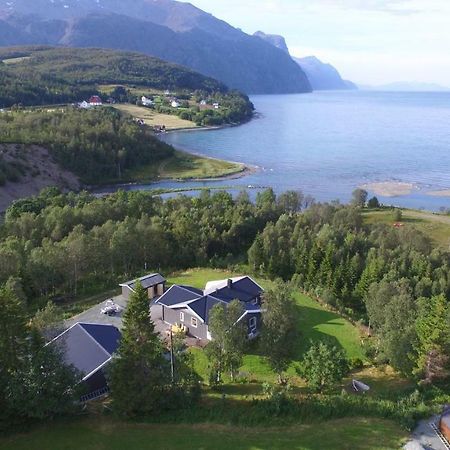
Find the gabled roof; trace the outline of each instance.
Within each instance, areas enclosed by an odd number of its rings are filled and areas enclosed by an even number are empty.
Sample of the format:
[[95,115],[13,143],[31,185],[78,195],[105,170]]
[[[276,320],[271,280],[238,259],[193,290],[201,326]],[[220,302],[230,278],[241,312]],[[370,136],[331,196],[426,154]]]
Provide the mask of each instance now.
[[209,282],[207,283],[205,289],[205,294],[210,294],[223,300],[229,302],[235,299],[241,300],[243,302],[248,302],[252,300],[263,292],[263,288],[248,276],[242,276],[244,277],[239,277]]
[[205,291],[188,286],[178,285],[173,285],[160,297],[155,302],[155,304],[160,304],[172,309],[177,309],[184,308],[188,309],[201,320],[207,324],[209,321],[209,314],[212,307],[220,303],[227,304],[236,299],[243,301],[244,314],[261,312],[259,305],[254,305],[251,301],[263,292],[263,288],[247,276],[230,279],[220,280],[207,283]]
[[209,323],[209,314],[211,309],[217,304],[225,304],[224,302],[218,299],[208,295],[202,297],[195,301],[188,304],[188,308],[189,308],[199,316],[205,323]]
[[62,350],[64,357],[66,363],[73,366],[81,372],[84,380],[88,378],[111,360],[113,354],[118,349],[121,337],[120,331],[112,325],[77,323],[53,339],[48,345],[56,345]]
[[128,281],[129,282],[121,283],[120,286],[123,287],[128,287],[132,290],[134,290],[135,286],[138,281],[140,281],[145,290],[153,286],[160,284],[165,283],[165,279],[161,274],[157,273],[152,273],[154,274],[149,274],[137,279]]
[[155,303],[163,305],[169,307],[174,306],[180,304],[185,304],[188,302],[196,300],[203,296],[203,294],[201,290],[187,286],[177,285],[173,285],[162,295],[157,300]]

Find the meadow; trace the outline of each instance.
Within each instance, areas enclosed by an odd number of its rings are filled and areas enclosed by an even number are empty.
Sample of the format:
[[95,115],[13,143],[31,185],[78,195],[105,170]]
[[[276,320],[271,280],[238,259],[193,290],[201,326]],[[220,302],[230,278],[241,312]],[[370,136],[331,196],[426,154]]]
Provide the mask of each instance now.
[[[450,216],[426,211],[421,211],[410,209],[401,209],[402,215],[400,222],[405,226],[409,227],[413,226],[431,238],[433,242],[436,246],[448,251],[450,247]],[[381,209],[379,210],[369,210],[363,211],[363,216],[367,224],[381,223],[393,225],[398,221],[395,218],[395,210],[387,209]]]
[[0,439],[0,450],[27,450],[31,448],[46,450],[121,450],[125,448],[129,450],[249,450],[321,450],[325,449],[372,450],[385,450],[399,448],[406,437],[406,433],[391,422],[377,419],[341,419],[313,425],[300,425],[283,428],[244,428],[225,425],[202,424],[194,425],[169,425],[120,422],[112,419],[98,418],[93,417],[89,419],[77,420],[70,423],[61,421],[36,428],[32,431],[8,438]]
[[117,104],[113,106],[120,111],[130,115],[135,118],[144,120],[145,124],[149,126],[165,126],[167,130],[197,128],[196,124],[190,121],[181,119],[181,118],[175,115],[163,114],[157,112],[152,109],[130,104]]

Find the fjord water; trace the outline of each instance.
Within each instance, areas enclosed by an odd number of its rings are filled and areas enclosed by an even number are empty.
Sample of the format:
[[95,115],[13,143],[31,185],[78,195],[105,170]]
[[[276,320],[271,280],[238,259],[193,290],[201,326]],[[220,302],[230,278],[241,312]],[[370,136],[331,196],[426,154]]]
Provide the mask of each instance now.
[[163,187],[232,186],[272,186],[276,192],[292,189],[299,189],[321,201],[340,200],[344,202],[349,200],[353,189],[367,183],[390,181],[398,181],[416,184],[416,188],[410,195],[399,197],[379,197],[383,203],[409,207],[436,210],[441,206],[450,207],[450,198],[429,196],[427,192],[450,188],[450,93],[409,93],[348,91],[335,91],[296,95],[272,96],[252,96],[258,117],[245,125],[211,131],[180,132],[167,134],[163,139],[176,147],[196,153],[258,166],[259,170],[243,178],[218,182],[162,183]]

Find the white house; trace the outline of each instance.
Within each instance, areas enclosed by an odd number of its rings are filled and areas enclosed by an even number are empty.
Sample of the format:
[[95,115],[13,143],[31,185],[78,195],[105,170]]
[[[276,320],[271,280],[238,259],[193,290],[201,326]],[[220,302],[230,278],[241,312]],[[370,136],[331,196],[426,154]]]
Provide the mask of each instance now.
[[213,103],[214,110],[215,109],[219,109],[220,108],[220,104],[218,103]]
[[85,109],[89,109],[91,106],[87,101],[83,101],[80,103],[78,103],[79,108]]
[[154,105],[154,104],[153,100],[150,99],[144,96],[142,96],[141,101],[141,102],[143,106],[148,106],[146,107],[150,106]]
[[200,103],[201,106],[206,106],[207,104],[206,100],[201,100]]
[[178,108],[180,105],[180,103],[178,102],[179,101],[173,100],[171,104],[172,107],[174,108]]

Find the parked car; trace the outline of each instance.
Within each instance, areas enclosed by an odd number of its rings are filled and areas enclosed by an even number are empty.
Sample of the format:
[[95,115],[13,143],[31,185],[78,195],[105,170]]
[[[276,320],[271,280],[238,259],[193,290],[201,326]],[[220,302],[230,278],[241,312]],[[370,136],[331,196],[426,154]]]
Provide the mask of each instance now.
[[119,305],[115,304],[113,300],[111,299],[105,302],[105,306],[101,309],[101,313],[109,316],[113,316],[119,313],[122,309]]

